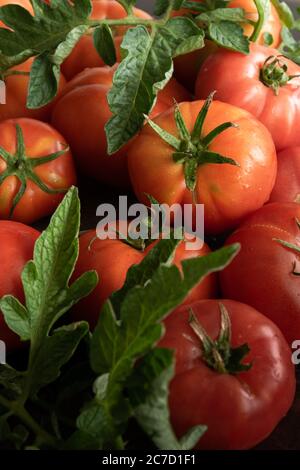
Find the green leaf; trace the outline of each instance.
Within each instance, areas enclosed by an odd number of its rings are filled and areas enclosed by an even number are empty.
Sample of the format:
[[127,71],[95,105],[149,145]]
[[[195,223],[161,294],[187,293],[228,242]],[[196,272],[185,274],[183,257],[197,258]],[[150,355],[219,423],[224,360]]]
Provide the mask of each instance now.
[[60,66],[65,59],[70,53],[82,35],[88,30],[88,26],[84,25],[75,28],[68,34],[65,40],[56,49],[53,54],[43,53],[36,57],[31,69],[29,87],[27,99],[27,107],[30,109],[38,108],[47,104],[56,96],[58,89],[60,77]]
[[71,436],[62,446],[62,450],[99,450],[99,443],[98,439],[92,436],[85,431],[77,430]]
[[57,92],[60,75],[60,68],[56,64],[52,63],[48,55],[46,54],[42,54],[36,58],[33,63],[30,74],[30,80],[27,98],[27,107],[31,109],[37,108],[50,102]]
[[127,422],[131,413],[128,401],[118,394],[112,395],[110,398],[110,404],[106,400],[107,389],[109,382],[109,374],[104,374],[95,381],[94,388],[95,398],[89,403],[88,403],[79,416],[77,420],[77,426],[79,430],[91,436],[91,438],[97,439],[97,444],[96,448],[101,449],[105,448],[105,444],[109,443],[113,443],[120,432],[124,431],[123,423]]
[[23,341],[30,340],[30,324],[27,310],[17,299],[12,296],[7,295],[3,297],[0,301],[0,308],[2,311],[6,322],[10,329],[20,336]]
[[[138,284],[130,289],[123,300],[118,322],[111,301],[107,302],[102,311],[95,331],[92,337],[91,348],[91,365],[95,372],[100,374],[100,378],[96,381],[94,390],[95,396],[83,411],[78,419],[77,425],[81,431],[87,432],[97,439],[99,448],[111,448],[123,432],[132,413],[132,408],[128,402],[128,394],[124,393],[129,379],[133,372],[133,366],[137,360],[150,351],[160,338],[163,332],[162,319],[181,302],[190,291],[205,275],[223,268],[228,264],[238,251],[240,245],[233,245],[204,257],[187,260],[182,265],[183,275],[176,266],[162,263],[145,285]],[[184,445],[189,446],[195,437],[194,432]],[[163,240],[156,245],[164,250]],[[162,258],[158,248],[156,256]]]
[[112,295],[111,299],[111,303],[114,309],[115,314],[119,317],[122,304],[126,296],[131,289],[136,286],[144,286],[153,276],[155,272],[159,267],[162,264],[170,265],[173,260],[175,252],[174,249],[176,249],[181,240],[180,238],[172,238],[171,239],[161,240],[159,244],[156,245],[142,261],[140,264],[132,266],[128,271],[125,283],[121,289]]
[[273,44],[274,40],[273,36],[271,36],[273,35],[267,32],[266,31],[263,35],[264,43],[267,46],[271,46]]
[[154,11],[154,15],[159,16],[161,16],[166,13],[170,5],[171,1],[172,0],[156,0],[155,2]]
[[[26,265],[22,275],[26,301],[26,305],[30,318],[32,333],[48,334],[55,322],[75,303],[70,294],[68,284],[78,256],[78,241],[80,218],[80,206],[77,189],[73,187],[69,191],[53,216],[49,225],[36,242],[34,252],[34,259]],[[82,285],[82,296],[88,295],[96,283],[96,273],[90,273],[87,285]]]
[[183,5],[184,1],[185,0],[173,0],[173,9],[176,11],[181,9]]
[[[156,253],[157,261],[152,260],[153,266],[160,260],[167,259],[169,263],[160,263],[158,269],[154,270],[150,279],[143,285],[139,282],[128,291],[122,301],[118,321],[111,300],[106,303],[100,315],[98,324],[92,337],[91,346],[91,365],[94,371],[101,376],[95,390],[95,397],[87,406],[81,415],[77,424],[80,430],[87,430],[98,439],[98,443],[101,448],[109,447],[124,432],[124,428],[132,412],[127,399],[123,392],[133,371],[133,366],[136,360],[149,352],[162,336],[163,332],[163,326],[160,322],[165,316],[183,301],[193,287],[205,276],[214,271],[220,270],[228,264],[238,251],[239,245],[230,246],[204,257],[187,260],[182,264],[182,272],[174,265],[170,265],[169,258],[162,257],[160,250],[166,250],[165,240],[161,240],[156,246]],[[168,252],[172,255],[172,246],[167,246]],[[126,285],[131,286],[133,282],[129,278]],[[132,272],[128,277],[134,279]],[[152,256],[150,251],[146,258]],[[177,249],[174,243],[173,252]]]
[[42,387],[56,380],[60,373],[60,368],[69,361],[74,353],[83,337],[88,333],[89,327],[87,323],[83,322],[79,322],[64,326],[54,330],[51,336],[47,336],[40,348],[38,355],[38,359],[32,363],[31,374],[34,378],[31,389],[33,395]]
[[193,287],[207,275],[222,268],[230,262],[237,252],[239,246],[233,245],[203,257],[187,260],[182,263],[183,276],[175,265],[161,264],[152,277],[144,286],[138,285],[130,290],[123,301],[120,312],[120,322],[116,322],[114,312],[110,303],[110,309],[107,305],[102,312],[92,338],[91,351],[91,364],[96,373],[110,373],[110,379],[117,382],[126,380],[135,359],[144,354],[159,340],[162,334],[162,326],[159,322],[171,311],[181,303]]
[[279,51],[286,57],[292,60],[296,63],[300,65],[300,41],[297,41],[294,37],[291,30],[290,30],[285,26],[283,26],[281,34],[282,36],[282,43],[279,48]]
[[278,0],[271,0],[279,15],[280,19],[285,26],[290,29],[293,27],[294,21],[294,17],[293,13],[291,9],[286,2],[285,2]]
[[29,56],[37,56],[31,71],[27,107],[32,108],[37,108],[50,102],[57,93],[60,73],[60,66],[63,61],[70,53],[79,39],[89,28],[88,19],[91,12],[91,0],[77,0],[72,4],[66,0],[55,0],[49,5],[42,0],[33,0],[32,3],[34,8],[35,16],[31,16],[29,12],[21,6],[12,4],[0,7],[0,18],[10,29],[0,28],[0,42],[1,46],[0,71],[3,72],[10,66],[21,62],[23,56],[25,61]]
[[69,191],[53,216],[49,225],[35,243],[33,261],[28,262],[23,271],[22,276],[23,287],[25,292],[26,308],[10,296],[4,298],[1,302],[1,309],[7,322],[11,324],[20,335],[31,340],[29,367],[27,374],[27,388],[32,394],[36,393],[41,386],[53,380],[58,376],[60,367],[70,358],[81,339],[87,333],[88,327],[84,322],[57,329],[51,334],[52,329],[57,320],[79,300],[89,294],[97,283],[97,276],[95,272],[86,273],[69,286],[69,282],[78,256],[78,240],[80,220],[80,205],[77,188],[73,187]]
[[10,435],[11,431],[8,421],[9,415],[10,417],[9,413],[6,413],[0,416],[0,440],[2,443],[9,440]]
[[182,451],[192,449],[206,430],[206,426],[200,425],[193,428],[179,441],[176,436],[171,426],[168,402],[169,390],[169,384],[174,375],[174,367],[173,354],[170,350],[156,349],[148,354],[136,367],[128,383],[128,393],[131,398],[134,409],[134,415],[142,429],[148,434],[158,448],[162,450],[180,450]]
[[241,8],[218,8],[218,9],[205,12],[196,17],[197,20],[205,22],[215,22],[222,21],[241,22],[245,22],[247,19],[245,14],[245,10]]
[[27,50],[32,50],[37,55],[46,51],[53,52],[60,44],[64,42],[70,31],[78,26],[87,25],[91,10],[91,4],[90,0],[74,0],[74,7],[66,0],[57,0],[51,1],[51,6],[47,4],[42,0],[31,0],[35,11],[35,16],[31,16],[29,12],[21,6],[12,4],[1,7],[0,12],[0,20],[4,22],[12,30],[0,28],[0,41],[2,53],[8,56],[12,56]]
[[[180,44],[191,37],[199,36],[203,38],[203,32],[190,18],[171,18],[166,24],[155,27],[151,35],[143,25],[128,30],[122,43],[122,49],[127,50],[127,55],[118,68],[114,76],[113,86],[108,95],[108,100],[113,116],[107,124],[106,129],[108,144],[108,151],[111,155],[117,151],[135,135],[144,123],[144,115],[148,115],[154,105],[158,91],[164,87],[171,77],[173,70],[172,58]],[[189,48],[199,47],[199,42],[192,40]],[[186,52],[190,51],[185,43]]]
[[203,48],[205,44],[204,40],[204,36],[200,35],[195,35],[197,36],[191,36],[191,37],[184,40],[182,42],[176,49],[173,55],[174,58],[178,56],[186,54],[190,52],[191,51],[197,50]]
[[23,387],[23,374],[16,370],[10,366],[5,364],[0,364],[0,388],[3,387],[7,391],[12,392],[15,398],[21,395]]
[[100,56],[103,60],[106,65],[112,66],[116,63],[117,59],[113,36],[111,29],[108,25],[104,24],[96,28],[95,28],[93,37],[94,43],[95,48]]
[[221,21],[216,23],[214,22],[209,23],[208,28],[209,37],[219,45],[228,49],[240,52],[247,54],[249,53],[249,42],[248,38],[244,35],[242,27],[239,24],[228,21]]
[[163,15],[169,11],[174,10],[179,10],[184,2],[184,0],[157,0],[155,1],[154,10],[154,15],[158,16],[162,16]]

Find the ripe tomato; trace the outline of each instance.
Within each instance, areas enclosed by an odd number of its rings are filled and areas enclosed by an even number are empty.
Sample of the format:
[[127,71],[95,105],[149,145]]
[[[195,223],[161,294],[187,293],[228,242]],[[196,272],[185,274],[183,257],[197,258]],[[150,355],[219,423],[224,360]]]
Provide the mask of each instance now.
[[14,220],[29,224],[45,216],[52,214],[63,198],[66,190],[76,182],[76,176],[72,156],[63,137],[49,125],[35,120],[25,118],[8,120],[0,122],[0,218],[5,219],[10,217]]
[[[258,211],[251,217],[227,240],[228,244],[237,242],[241,243],[242,249],[230,266],[221,273],[221,283],[223,295],[236,300],[247,303],[260,311],[277,324],[285,336],[290,345],[295,340],[300,338],[300,323],[299,268],[300,230],[299,226],[300,214],[300,205],[295,203],[275,203],[267,205]],[[291,244],[291,248],[283,245],[279,240]]]
[[270,198],[270,202],[295,202],[300,203],[300,147],[293,147],[283,151],[278,154],[278,172],[275,185]]
[[[28,90],[29,76],[25,75],[12,75],[5,76],[6,96],[6,104],[0,104],[0,120],[3,120],[13,118],[19,118],[23,117],[41,120],[46,122],[50,120],[53,107],[53,102],[39,109],[28,109],[26,105]],[[32,57],[25,62],[11,69],[11,71],[15,71],[29,73],[34,59]],[[58,96],[65,84],[65,79],[61,74]]]
[[[185,86],[190,90],[194,90],[195,84],[199,70],[204,61],[213,53],[217,51],[218,47],[216,43],[206,39],[204,48],[200,49],[188,54],[177,57],[174,61],[175,71],[175,77]],[[281,41],[281,30],[282,26],[279,16],[275,7],[271,3],[271,13],[265,22],[256,42],[262,45],[265,45],[265,34],[268,33],[272,35],[273,39],[272,47],[278,47]],[[255,22],[258,18],[257,9],[253,0],[232,0],[226,5],[230,8],[241,8],[245,10],[247,15],[247,18]],[[254,27],[248,23],[243,26],[244,31],[247,36],[251,36]],[[174,12],[174,16],[180,16],[189,12],[188,10],[182,9],[177,12]],[[195,0],[199,2],[203,0]]]
[[[211,104],[202,131],[196,133],[196,144],[179,139],[180,147],[190,145],[186,153],[176,151],[167,143],[147,124],[130,148],[128,155],[129,171],[135,194],[141,202],[147,204],[146,194],[151,194],[157,201],[171,205],[175,203],[182,205],[194,202],[205,204],[205,229],[207,233],[216,234],[237,226],[243,218],[260,207],[268,200],[275,181],[277,164],[275,148],[270,135],[266,128],[247,112],[227,104],[215,101]],[[188,131],[192,133],[199,111],[203,112],[206,107],[202,101],[180,103],[179,108]],[[174,116],[174,107],[155,118],[155,123],[173,136],[179,137]],[[204,137],[226,121],[230,121],[239,127],[229,128],[221,133],[207,145]],[[194,192],[188,187],[186,174],[189,174],[190,164],[196,158],[194,181]],[[231,157],[239,167],[232,164],[216,164],[216,154]]]
[[[7,221],[0,221],[0,256],[1,260],[0,281],[0,299],[5,295],[13,295],[22,302],[24,301],[24,294],[21,279],[21,274],[26,263],[32,259],[34,246],[35,242],[40,234],[37,230],[17,222]],[[0,310],[0,340],[4,341],[9,352],[20,345],[20,338],[8,328]]]
[[[295,371],[291,359],[290,349],[280,331],[271,321],[249,306],[229,300],[203,300],[177,310],[165,320],[166,333],[158,346],[175,350],[176,364],[175,376],[171,382],[169,400],[171,418],[176,434],[180,437],[195,425],[206,424],[208,429],[195,447],[199,449],[235,450],[251,448],[268,436],[291,407],[295,393]],[[220,314],[221,304],[229,316],[231,327],[231,335],[229,342],[223,339],[219,347],[215,342],[221,332],[221,319],[229,318]],[[197,326],[202,327],[213,341],[212,348],[218,357],[205,349],[199,335],[191,328]],[[229,361],[226,355],[228,346],[232,348],[230,352],[236,351],[236,357],[229,356]],[[247,367],[242,371],[237,367],[237,362]],[[194,316],[191,323],[191,310]],[[240,357],[237,350],[240,346]]]
[[[24,8],[30,12],[32,15],[33,13],[33,9],[30,0],[0,0],[0,8],[6,5],[13,4],[18,5]],[[0,22],[0,27],[2,27],[7,28],[7,27],[1,20]]]
[[[297,128],[297,123],[300,118],[300,67],[291,61],[282,57],[277,50],[252,44],[250,48],[251,52],[248,56],[223,49],[210,56],[204,63],[200,70],[196,85],[196,98],[204,98],[212,91],[217,90],[217,98],[225,102],[238,106],[250,112],[262,122],[270,131],[274,140],[277,150],[281,150],[285,148],[300,145],[300,134]],[[296,75],[299,77],[290,78]]]
[[[124,188],[130,187],[127,165],[127,147],[123,148],[116,154],[108,157],[107,150],[107,141],[105,131],[105,125],[112,115],[107,102],[107,94],[111,88],[113,75],[117,66],[111,67],[101,67],[85,70],[68,83],[54,109],[52,119],[53,124],[67,139],[75,156],[79,168],[81,172],[104,183]],[[189,95],[183,87],[177,83],[175,79],[171,79],[168,85],[159,95],[156,106],[152,112],[152,116],[168,108],[173,102],[173,97],[180,101],[185,100]]]
[[[99,282],[96,288],[88,297],[84,299],[75,307],[74,312],[75,318],[79,320],[83,319],[88,321],[93,329],[97,323],[101,308],[106,300],[110,297],[112,293],[120,289],[123,285],[125,281],[128,269],[135,264],[139,264],[148,252],[152,249],[156,242],[152,243],[143,251],[135,248],[129,245],[122,240],[118,239],[111,239],[101,240],[97,238],[95,229],[87,232],[80,237],[80,249],[79,256],[75,270],[74,280],[87,270],[96,270],[99,277]],[[212,274],[203,280],[201,284],[193,289],[189,297],[189,302],[198,299],[215,297],[217,290],[216,276]],[[174,260],[175,264],[180,268],[182,260],[198,256],[204,256],[211,251],[205,243],[201,249],[189,250],[187,248],[186,242],[182,242],[177,248]],[[122,234],[122,228],[118,229]],[[118,261],[112,263],[112,259]],[[123,226],[124,222],[119,223]]]
[[[84,35],[79,41],[69,56],[64,62],[62,66],[62,71],[68,81],[77,74],[87,68],[104,66],[105,64],[95,49],[92,35]],[[107,18],[112,19],[121,19],[127,16],[125,10],[121,4],[113,0],[94,0],[91,19],[98,20]],[[116,37],[115,43],[118,56],[118,60],[120,60],[120,47],[126,28],[119,28],[115,29]],[[142,10],[134,7],[134,15],[142,19],[149,19],[152,17]]]

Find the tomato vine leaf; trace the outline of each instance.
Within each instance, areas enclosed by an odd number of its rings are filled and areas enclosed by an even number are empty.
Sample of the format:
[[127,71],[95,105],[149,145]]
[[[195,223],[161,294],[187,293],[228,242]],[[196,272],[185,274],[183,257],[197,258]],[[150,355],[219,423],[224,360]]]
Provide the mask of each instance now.
[[170,415],[168,403],[169,388],[169,384],[174,375],[174,361],[172,351],[157,348],[146,355],[140,363],[136,367],[128,383],[128,390],[134,410],[134,415],[142,429],[151,437],[158,449],[165,450],[188,450],[194,447],[206,430],[206,426],[201,425],[193,427],[178,441],[170,422]]
[[17,299],[9,295],[3,297],[0,301],[0,308],[9,327],[24,340],[31,340],[29,367],[27,373],[27,387],[30,394],[35,394],[40,387],[54,380],[59,374],[60,367],[69,360],[82,338],[88,331],[88,325],[84,322],[75,323],[52,331],[55,323],[61,316],[83,297],[89,294],[97,284],[97,275],[93,272],[87,272],[69,287],[69,281],[78,256],[78,243],[80,215],[80,207],[77,189],[71,188],[54,214],[48,227],[39,238],[35,245],[33,261],[29,261],[23,270],[22,279],[26,302],[24,307]]
[[149,114],[155,103],[157,94],[164,87],[171,77],[173,70],[172,58],[176,53],[177,48],[185,41],[188,45],[182,52],[189,52],[204,45],[204,32],[189,18],[178,17],[170,19],[164,26],[155,27],[151,35],[144,26],[138,26],[128,31],[125,36],[121,47],[128,53],[119,66],[114,76],[113,86],[108,95],[108,100],[113,116],[106,125],[106,131],[108,143],[108,150],[110,154],[115,153],[135,135],[144,123],[144,115]]

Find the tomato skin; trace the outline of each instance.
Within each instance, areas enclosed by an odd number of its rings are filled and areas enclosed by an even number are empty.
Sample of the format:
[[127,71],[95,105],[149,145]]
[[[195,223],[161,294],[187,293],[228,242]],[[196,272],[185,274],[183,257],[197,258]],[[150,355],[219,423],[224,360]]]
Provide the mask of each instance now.
[[272,135],[277,150],[279,151],[288,147],[300,145],[300,136],[296,124],[300,118],[300,78],[295,78],[289,81],[287,85],[280,87],[277,97],[272,88],[267,87],[260,79],[260,72],[266,60],[271,56],[280,57],[281,62],[288,65],[288,75],[300,75],[300,67],[289,60],[282,57],[276,49],[251,44],[249,56],[223,49],[210,56],[201,67],[196,84],[195,91],[197,98],[206,98],[210,92],[217,90],[216,98],[220,100],[240,107],[250,112],[268,128]]
[[[79,41],[69,56],[64,62],[62,66],[62,71],[67,80],[71,80],[74,76],[82,71],[86,68],[99,67],[105,65],[102,59],[97,52],[94,46],[92,35],[84,35]],[[121,19],[127,16],[126,12],[122,5],[116,1],[112,0],[93,0],[93,10],[91,15],[91,19],[98,20],[109,18],[110,19]],[[126,28],[120,26],[116,31],[116,37],[115,42],[118,59],[120,61],[120,45],[123,38],[122,34],[126,33]],[[133,10],[135,16],[144,19],[151,19],[150,15],[142,10],[135,8]]]
[[[107,141],[105,131],[105,126],[112,115],[107,102],[107,94],[111,86],[112,73],[109,68],[103,67],[103,72],[101,68],[82,71],[83,79],[82,81],[78,75],[74,80],[79,79],[80,83],[73,86],[71,81],[67,90],[68,91],[57,103],[53,111],[52,120],[52,125],[63,134],[69,143],[77,163],[78,168],[80,172],[105,184],[110,184],[117,187],[126,188],[130,186],[127,166],[126,151],[126,147],[110,157],[107,152]],[[93,80],[91,84],[90,77],[91,73],[94,78],[100,77],[98,83]],[[111,81],[109,85],[105,82],[108,74]],[[99,71],[99,74],[95,75],[95,70]]]
[[[268,436],[291,407],[295,393],[295,369],[291,361],[290,349],[280,331],[271,321],[249,306],[230,300],[203,300],[177,310],[165,320],[166,333],[158,346],[175,350],[176,364],[176,373],[171,383],[169,401],[171,418],[176,434],[180,437],[194,425],[206,424],[209,428],[196,446],[197,449],[237,450],[248,449],[256,445]],[[233,375],[227,374],[220,374],[207,366],[202,357],[202,349],[199,340],[189,325],[190,308],[211,337],[216,340],[220,331],[220,322],[219,301],[228,309],[232,327],[232,346],[236,347],[246,343],[250,346],[250,352],[245,359],[246,363],[252,362],[252,367],[249,371]]]
[[[76,159],[79,168],[82,173],[101,182],[122,188],[130,188],[130,183],[127,165],[127,155],[128,145],[110,157],[107,152],[107,141],[105,131],[105,125],[112,115],[107,102],[107,95],[112,85],[113,75],[118,65],[113,67],[102,67],[87,69],[79,74],[67,84],[53,111],[52,120],[53,125],[65,136],[69,143]],[[174,97],[177,101],[182,101],[190,96],[186,90],[172,78],[165,89],[159,93],[156,105],[151,114],[152,117],[168,108],[173,102]]]
[[270,202],[300,202],[300,147],[293,147],[283,151],[278,154],[278,171],[275,185],[270,198]]
[[[105,64],[93,45],[93,37],[89,35],[84,35],[79,41],[71,53],[67,58],[62,65],[61,69],[63,73],[69,81],[75,78],[79,74],[87,69],[92,68],[104,67]],[[122,36],[116,36],[114,40],[117,58],[117,62],[121,62],[121,52],[120,48],[123,38]]]
[[[36,158],[45,156],[64,149],[67,145],[65,139],[52,127],[45,123],[35,120],[25,118],[23,119],[12,119],[0,122],[0,146],[13,154],[16,148],[16,123],[22,128],[26,150],[26,156],[29,158]],[[58,194],[48,194],[43,191],[32,181],[28,180],[26,190],[23,196],[13,212],[12,219],[23,223],[30,224],[48,215],[52,214],[64,197],[65,191]],[[67,189],[74,184],[76,184],[76,175],[73,160],[70,151],[66,151],[63,155],[59,157],[55,160],[36,167],[34,171],[49,188],[56,189]],[[5,219],[9,218],[9,213],[12,205],[13,199],[17,192],[20,184],[16,176],[8,176],[0,186],[0,218]],[[0,175],[6,168],[6,164],[0,156]]]
[[[246,216],[259,208],[268,200],[275,181],[277,166],[276,152],[270,135],[266,128],[248,113],[240,109],[227,104],[216,101],[211,105],[203,130],[203,136],[225,121],[232,121],[239,126],[235,129],[228,129],[217,137],[210,146],[210,150],[233,158],[240,166],[211,164],[199,165],[195,193],[197,202],[205,205],[205,227],[206,233],[214,234],[219,233],[237,226]],[[175,162],[173,158],[173,149],[167,144],[152,130],[150,126],[146,125],[129,150],[128,157],[129,170],[132,183],[136,196],[142,203],[147,204],[145,193],[151,194],[157,201],[170,205],[177,203],[181,204],[192,203],[192,194],[186,187],[184,178],[183,165]],[[192,131],[197,116],[204,103],[203,101],[180,103],[180,109],[188,130]],[[174,107],[154,119],[158,125],[173,135],[178,136],[174,118]],[[249,135],[256,136],[249,140]]]
[[[80,301],[76,306],[74,310],[74,318],[77,320],[87,320],[92,328],[96,326],[101,308],[110,295],[121,288],[125,281],[128,269],[135,264],[139,264],[145,256],[157,242],[152,243],[144,252],[139,251],[120,240],[101,240],[96,238],[96,232],[92,230],[87,232],[80,237],[80,249],[79,256],[73,277],[75,279],[88,270],[96,270],[99,277],[99,283],[93,292],[86,298]],[[215,296],[217,292],[217,287],[216,276],[213,274],[203,280],[201,284],[194,289],[189,295],[188,302],[202,298],[210,298]],[[193,250],[187,250],[185,241],[178,246],[175,255],[174,262],[179,268],[181,265],[181,261],[193,257],[206,255],[211,251],[205,243],[201,249]],[[120,228],[120,232],[125,233]]]
[[[1,260],[0,281],[0,299],[5,295],[12,295],[22,302],[24,302],[24,294],[21,279],[21,274],[25,265],[33,256],[33,251],[35,242],[41,233],[30,227],[16,222],[8,221],[0,221],[0,256]],[[8,352],[20,347],[20,338],[8,328],[0,310],[0,340],[5,342]]]
[[[29,81],[29,76],[21,75],[10,75],[5,78],[6,94],[6,104],[0,104],[0,121],[12,118],[31,118],[47,122],[50,121],[53,107],[55,100],[42,108],[34,109],[28,109],[26,105]],[[26,72],[30,72],[33,61],[33,57],[24,62],[24,63],[12,68],[12,70]],[[58,98],[65,84],[65,80],[62,74],[59,83]]]
[[299,271],[299,262],[297,253],[281,245],[277,240],[280,239],[299,246],[299,230],[296,220],[300,220],[300,205],[295,203],[275,203],[266,205],[251,217],[227,240],[226,245],[237,242],[241,243],[241,251],[233,261],[220,275],[222,292],[224,296],[252,305],[278,325],[291,347],[293,341],[300,338],[300,310],[299,287],[299,277],[293,274],[293,270]]

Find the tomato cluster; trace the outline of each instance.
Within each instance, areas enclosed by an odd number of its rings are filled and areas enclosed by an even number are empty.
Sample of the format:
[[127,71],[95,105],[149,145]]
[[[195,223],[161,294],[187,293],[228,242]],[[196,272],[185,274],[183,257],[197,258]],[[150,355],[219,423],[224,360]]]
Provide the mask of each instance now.
[[[25,107],[32,59],[13,69],[5,76],[7,104],[0,106],[0,220],[0,259],[5,269],[0,269],[0,297],[9,293],[23,299],[20,275],[25,264],[31,257],[39,232],[27,225],[52,214],[68,188],[76,183],[78,174],[119,189],[132,189],[139,202],[149,206],[149,194],[159,203],[169,205],[204,204],[206,242],[201,249],[188,250],[184,239],[178,247],[173,261],[179,268],[184,259],[209,254],[209,240],[227,240],[225,244],[240,243],[241,249],[234,261],[219,276],[211,275],[192,291],[184,304],[165,320],[165,335],[158,345],[175,350],[176,370],[170,389],[171,419],[178,437],[198,423],[208,424],[208,430],[196,447],[208,449],[246,449],[254,446],[269,435],[289,410],[295,395],[295,371],[291,359],[293,342],[300,339],[299,251],[300,244],[300,136],[298,125],[300,118],[300,67],[279,53],[281,24],[277,11],[272,3],[271,13],[255,43],[251,44],[249,56],[219,47],[208,39],[203,49],[177,58],[175,62],[175,75],[158,95],[155,106],[139,134],[115,155],[108,156],[105,125],[112,115],[107,100],[117,66],[106,67],[94,47],[92,36],[84,35],[63,64],[58,94],[53,102],[37,111]],[[97,270],[100,281],[93,293],[79,303],[72,313],[75,319],[87,319],[93,329],[96,324],[101,308],[111,294],[122,287],[130,267],[141,262],[157,242],[145,246],[118,239],[99,240],[94,229],[81,235],[79,257],[73,278],[91,269]],[[91,19],[122,18],[127,15],[120,3],[110,0],[94,0]],[[232,8],[244,8],[252,22],[258,20],[254,0],[232,0],[228,6]],[[17,339],[0,316],[0,335],[12,350],[20,345]],[[115,30],[116,59],[121,60],[121,44],[126,28]],[[27,0],[0,1],[0,6],[9,3],[20,4],[32,12],[32,4]],[[150,18],[147,13],[135,8],[132,13],[139,18]],[[245,34],[252,36],[253,24],[244,25]],[[272,36],[272,48],[265,45],[266,35]]]

